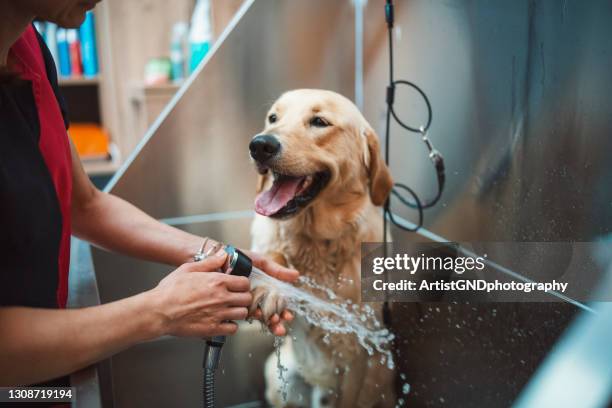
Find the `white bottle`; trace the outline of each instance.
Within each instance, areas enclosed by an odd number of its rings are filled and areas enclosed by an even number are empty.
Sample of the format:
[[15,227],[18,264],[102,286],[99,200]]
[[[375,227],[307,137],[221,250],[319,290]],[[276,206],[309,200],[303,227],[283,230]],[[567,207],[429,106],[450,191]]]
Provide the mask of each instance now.
[[57,40],[57,29],[58,27],[55,23],[47,22],[45,26],[45,39],[48,47],[55,63],[58,68],[59,60]]
[[202,60],[210,49],[213,39],[211,15],[211,5],[210,0],[198,0],[193,13],[191,23],[191,27],[189,33],[190,55],[189,68],[189,73],[193,72],[198,65]]

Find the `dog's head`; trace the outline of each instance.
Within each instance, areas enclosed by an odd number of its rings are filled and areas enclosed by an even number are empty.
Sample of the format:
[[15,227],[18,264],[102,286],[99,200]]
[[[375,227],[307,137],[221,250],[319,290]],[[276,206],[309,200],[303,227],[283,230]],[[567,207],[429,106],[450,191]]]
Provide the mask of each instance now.
[[309,206],[324,205],[336,207],[368,199],[376,205],[382,205],[390,192],[393,182],[388,169],[380,155],[378,137],[352,102],[339,94],[329,91],[304,89],[286,92],[275,102],[268,113],[263,131],[252,139],[249,146],[251,156],[256,164],[260,177],[255,207],[257,213],[274,218],[290,218]]

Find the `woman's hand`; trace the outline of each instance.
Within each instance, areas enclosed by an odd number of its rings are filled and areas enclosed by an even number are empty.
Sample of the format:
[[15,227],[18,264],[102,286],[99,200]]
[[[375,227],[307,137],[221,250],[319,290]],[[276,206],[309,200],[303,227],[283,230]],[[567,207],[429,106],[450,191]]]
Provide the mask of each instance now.
[[[269,275],[280,280],[291,283],[298,279],[299,273],[295,270],[281,266],[281,265],[273,261],[254,252],[241,250],[252,259],[253,265]],[[293,315],[289,310],[285,310],[280,313],[274,313],[266,323],[273,334],[277,336],[284,336],[287,332],[284,324],[293,320]],[[263,314],[259,307],[253,315],[254,318],[262,320]]]
[[249,279],[217,272],[227,259],[227,253],[208,257],[202,261],[184,264],[160,281],[157,287],[150,291],[153,299],[155,311],[161,316],[162,325],[161,333],[178,336],[203,337],[234,334],[238,326],[232,320],[244,320],[248,314],[248,307],[252,301]]

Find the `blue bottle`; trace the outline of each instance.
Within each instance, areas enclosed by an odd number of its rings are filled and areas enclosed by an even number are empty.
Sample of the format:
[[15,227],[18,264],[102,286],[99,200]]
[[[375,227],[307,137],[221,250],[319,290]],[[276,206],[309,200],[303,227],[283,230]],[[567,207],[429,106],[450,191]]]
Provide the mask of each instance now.
[[98,73],[98,63],[96,42],[94,13],[92,11],[88,11],[85,19],[79,30],[79,35],[81,42],[81,48],[83,71],[84,76],[89,77],[96,76]]
[[57,43],[60,75],[64,77],[71,77],[71,67],[69,46],[67,36],[67,30],[63,28],[57,28]]

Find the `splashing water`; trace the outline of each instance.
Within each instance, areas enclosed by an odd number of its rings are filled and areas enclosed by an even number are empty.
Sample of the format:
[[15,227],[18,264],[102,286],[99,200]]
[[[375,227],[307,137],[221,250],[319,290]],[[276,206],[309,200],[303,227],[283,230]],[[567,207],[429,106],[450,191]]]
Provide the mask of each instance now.
[[277,360],[277,368],[278,378],[281,383],[281,393],[283,401],[287,402],[287,397],[288,393],[287,390],[288,384],[288,380],[284,375],[288,368],[284,367],[281,362],[281,347],[283,343],[283,337],[274,337],[274,344],[275,352]]
[[405,396],[406,395],[410,392],[410,385],[408,383],[404,383],[402,387],[402,392]]
[[[389,369],[395,368],[390,346],[394,336],[388,329],[382,328],[376,317],[373,309],[368,305],[363,306],[353,303],[349,300],[341,301],[331,289],[324,287],[305,277],[301,277],[299,282],[310,288],[323,293],[330,301],[325,300],[307,291],[276,279],[253,267],[250,278],[252,289],[263,284],[280,292],[287,303],[289,309],[303,317],[308,323],[317,326],[330,333],[347,334],[355,335],[360,345],[372,356],[375,352],[381,353],[381,363],[386,365]],[[322,340],[329,345],[329,335]]]

